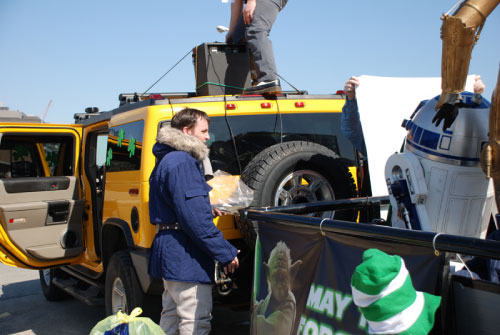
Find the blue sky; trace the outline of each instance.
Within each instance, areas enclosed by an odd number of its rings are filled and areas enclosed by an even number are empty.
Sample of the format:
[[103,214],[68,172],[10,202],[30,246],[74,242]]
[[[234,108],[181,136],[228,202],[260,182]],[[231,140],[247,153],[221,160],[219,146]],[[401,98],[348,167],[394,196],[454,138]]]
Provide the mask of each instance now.
[[[143,92],[193,47],[204,42],[223,41],[224,36],[215,30],[216,25],[228,25],[230,5],[219,0],[84,0],[0,0],[0,102],[5,106],[34,115],[42,115],[51,99],[52,101],[45,121],[71,123],[74,112],[83,112],[85,107],[96,106],[103,110],[109,110],[118,106],[118,94],[125,92]],[[346,1],[324,0],[290,0],[271,32],[279,74],[298,88],[314,93],[331,93],[343,88],[344,81],[351,75],[406,76],[416,77],[439,76],[441,59],[440,16],[455,4],[457,0],[354,0]],[[487,87],[485,95],[489,100],[497,79],[500,60],[500,7],[488,17],[480,39],[472,54],[470,73],[480,73]],[[157,92],[182,92],[195,90],[193,65],[189,56],[151,90]],[[387,96],[380,99],[392,99],[388,87]],[[283,89],[292,88],[282,82]]]

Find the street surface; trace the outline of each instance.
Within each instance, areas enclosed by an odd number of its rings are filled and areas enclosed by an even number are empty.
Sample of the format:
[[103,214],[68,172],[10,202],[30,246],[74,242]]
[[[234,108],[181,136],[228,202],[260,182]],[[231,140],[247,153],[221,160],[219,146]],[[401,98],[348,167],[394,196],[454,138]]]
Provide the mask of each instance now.
[[[97,322],[105,318],[104,307],[91,307],[78,300],[70,298],[61,301],[53,302],[47,301],[43,295],[39,280],[38,271],[13,268],[0,263],[0,335],[51,335],[55,334],[72,335],[87,335]],[[214,335],[227,335],[231,334],[238,335],[249,334],[249,319],[248,308],[243,307],[236,311],[227,307],[215,305],[212,326]]]

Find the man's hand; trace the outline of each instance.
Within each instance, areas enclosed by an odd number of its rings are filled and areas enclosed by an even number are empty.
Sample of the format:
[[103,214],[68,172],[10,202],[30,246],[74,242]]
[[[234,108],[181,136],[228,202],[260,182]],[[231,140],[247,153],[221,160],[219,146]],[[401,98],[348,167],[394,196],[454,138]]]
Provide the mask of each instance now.
[[244,22],[247,26],[248,25],[252,22],[253,18],[253,16],[256,6],[256,0],[248,0],[246,5],[243,11],[243,16]]
[[480,75],[476,75],[475,77],[475,81],[473,87],[474,93],[478,94],[482,94],[483,93],[485,89],[485,85],[482,80]]
[[437,128],[443,119],[443,130],[444,131],[452,125],[458,114],[458,110],[459,110],[458,106],[456,104],[444,103],[438,110],[432,121],[433,124],[434,122]]
[[349,100],[352,100],[356,98],[356,95],[355,90],[358,85],[359,87],[359,78],[354,76],[351,76],[346,82],[344,87],[344,91],[346,95]]
[[[239,261],[237,257],[237,255],[228,265],[224,267],[224,273],[227,274],[228,272],[233,273],[239,266]],[[238,250],[238,255],[240,251],[241,250]]]
[[226,215],[227,213],[222,211],[217,208],[212,208],[212,213],[214,218],[220,216]]

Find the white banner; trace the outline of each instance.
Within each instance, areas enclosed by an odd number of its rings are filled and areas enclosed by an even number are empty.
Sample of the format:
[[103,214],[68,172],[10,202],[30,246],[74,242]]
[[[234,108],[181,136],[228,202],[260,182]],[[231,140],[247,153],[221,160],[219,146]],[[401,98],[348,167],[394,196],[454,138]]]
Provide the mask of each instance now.
[[[388,195],[384,172],[386,162],[389,156],[400,150],[406,135],[406,130],[400,126],[404,119],[408,119],[421,101],[433,98],[441,93],[441,77],[412,78],[392,77],[382,77],[364,75],[360,77],[360,84],[356,91],[358,105],[367,151],[372,191],[373,196]],[[466,85],[466,91],[472,92],[475,75],[468,75]]]

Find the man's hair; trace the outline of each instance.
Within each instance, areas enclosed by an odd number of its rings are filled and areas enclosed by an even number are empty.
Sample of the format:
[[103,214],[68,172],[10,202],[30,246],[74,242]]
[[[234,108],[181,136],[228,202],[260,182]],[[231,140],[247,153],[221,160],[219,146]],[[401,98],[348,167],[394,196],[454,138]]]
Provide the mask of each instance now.
[[176,129],[181,130],[185,127],[189,127],[187,128],[190,129],[194,127],[199,118],[204,118],[210,124],[210,119],[206,113],[200,110],[191,108],[185,108],[179,112],[174,115],[171,121],[171,127]]

